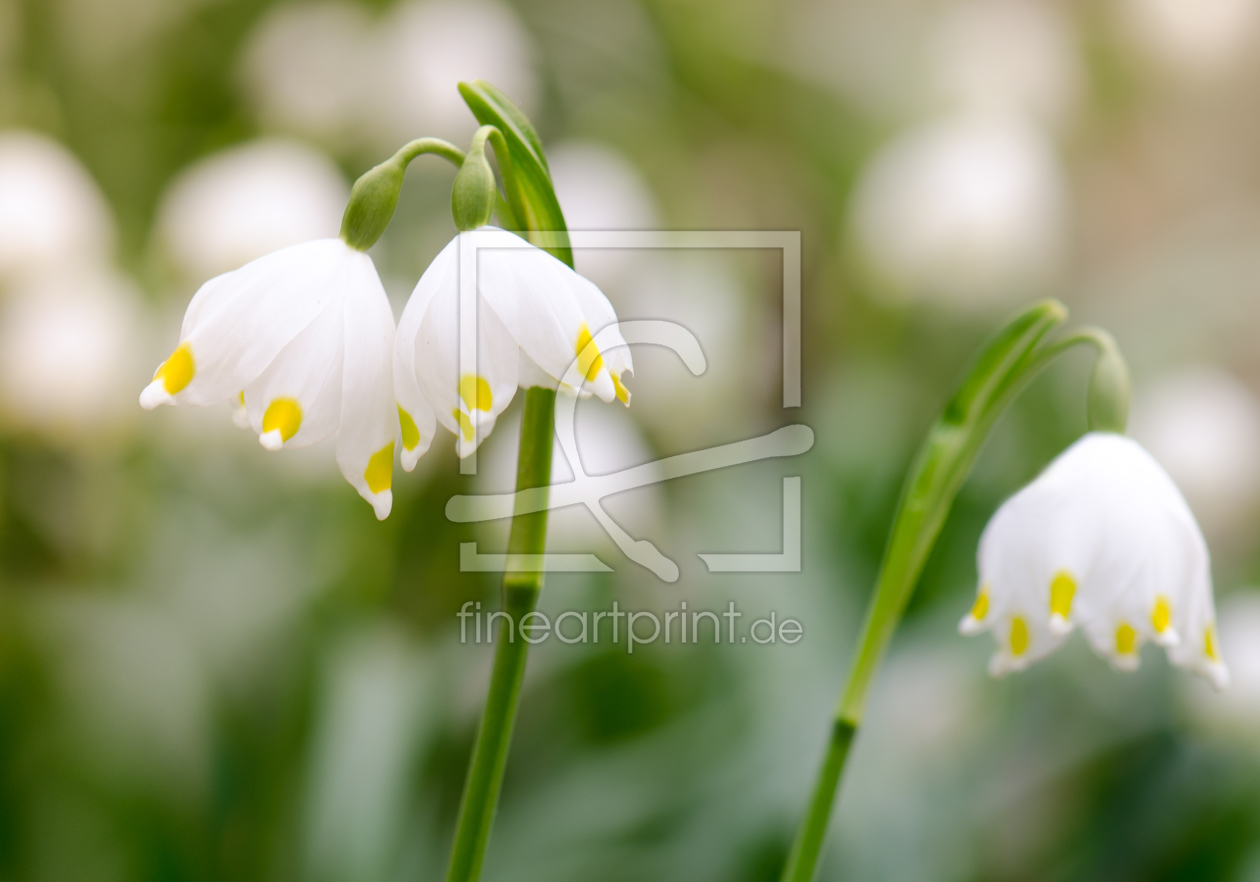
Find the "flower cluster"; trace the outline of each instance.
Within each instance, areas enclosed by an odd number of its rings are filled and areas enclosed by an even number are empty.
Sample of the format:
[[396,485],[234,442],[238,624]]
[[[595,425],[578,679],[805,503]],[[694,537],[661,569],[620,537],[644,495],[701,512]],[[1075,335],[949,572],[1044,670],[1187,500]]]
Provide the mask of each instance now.
[[[456,435],[459,456],[468,456],[487,435],[520,386],[558,386],[575,360],[582,372],[582,387],[568,392],[630,402],[622,377],[633,368],[624,344],[602,354],[591,340],[618,318],[602,291],[549,253],[504,230],[487,226],[457,235],[422,275],[405,309],[399,329],[367,247],[350,222],[371,213],[352,196],[341,238],[306,242],[277,251],[204,283],[189,305],[176,349],[158,368],[139,400],[147,410],[162,404],[199,406],[234,401],[237,424],[254,429],[266,450],[307,446],[336,435],[337,460],[343,474],[383,519],[391,512],[393,460],[399,445],[404,468],[410,471],[432,442],[438,422]],[[476,236],[477,371],[459,373],[460,237]]]
[[1115,433],[1090,432],[1058,457],[1038,478],[1002,505],[984,531],[978,553],[980,586],[972,609],[959,624],[964,635],[990,630],[999,646],[989,665],[994,675],[1020,670],[1056,649],[1069,633],[1079,625],[1095,651],[1125,672],[1137,669],[1141,645],[1148,640],[1166,649],[1172,662],[1207,677],[1219,689],[1229,683],[1216,632],[1209,555],[1205,540],[1181,493],[1156,461],[1135,441]]

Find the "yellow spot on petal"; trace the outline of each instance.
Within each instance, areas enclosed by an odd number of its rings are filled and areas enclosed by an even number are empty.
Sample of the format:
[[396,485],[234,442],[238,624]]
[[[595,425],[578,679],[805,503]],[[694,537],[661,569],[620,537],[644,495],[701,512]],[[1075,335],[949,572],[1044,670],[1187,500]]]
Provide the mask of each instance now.
[[1137,636],[1135,629],[1127,623],[1121,623],[1116,630],[1116,651],[1120,654],[1132,654],[1136,648]]
[[1027,625],[1023,618],[1017,616],[1012,619],[1010,633],[1010,647],[1011,651],[1014,656],[1020,656],[1026,652],[1029,644],[1029,634]]
[[596,346],[590,345],[593,339],[588,326],[584,321],[580,328],[575,347],[575,353],[578,357],[579,368],[587,381],[593,381],[603,366],[602,356]]
[[279,430],[283,441],[287,441],[295,435],[300,427],[302,416],[302,411],[297,401],[291,398],[277,398],[271,402],[264,414],[262,424],[263,435],[272,430]]
[[404,410],[401,406],[397,406],[399,415],[403,446],[407,450],[412,450],[420,443],[420,433],[416,424],[410,414]]
[[240,407],[245,407],[245,400],[244,389],[237,395],[237,402]]
[[460,396],[469,410],[475,410],[490,411],[493,405],[492,393],[488,382],[480,376],[467,374],[460,379],[459,390]]
[[978,621],[983,620],[987,614],[989,608],[988,587],[987,584],[982,587],[980,592],[976,599],[971,612],[972,617]]
[[1065,569],[1056,573],[1052,581],[1050,604],[1051,613],[1059,615],[1066,619],[1070,615],[1072,601],[1077,588],[1077,584],[1074,578]]
[[627,406],[629,405],[631,394],[621,381],[620,376],[611,376],[614,386],[617,399]]
[[392,471],[394,448],[394,442],[391,441],[370,457],[364,476],[369,489],[373,493],[379,493],[392,487]]
[[1214,626],[1210,625],[1205,629],[1204,646],[1204,652],[1209,659],[1215,662],[1219,661],[1216,645]]
[[475,434],[475,429],[469,418],[457,408],[452,411],[454,417],[458,423],[465,441],[473,441]]
[[166,392],[173,395],[185,388],[189,384],[195,373],[195,363],[188,343],[182,343],[155,372],[154,380],[161,378]]
[[1156,633],[1163,633],[1171,624],[1172,613],[1171,604],[1168,598],[1161,595],[1156,600],[1152,614],[1152,625]]

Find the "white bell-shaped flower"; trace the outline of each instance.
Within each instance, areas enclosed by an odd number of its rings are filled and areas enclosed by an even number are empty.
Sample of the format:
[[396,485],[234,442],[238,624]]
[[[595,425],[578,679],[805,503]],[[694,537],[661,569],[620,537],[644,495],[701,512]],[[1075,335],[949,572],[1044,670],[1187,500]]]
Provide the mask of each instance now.
[[399,428],[390,363],[395,327],[391,308],[370,256],[338,239],[321,239],[281,249],[204,283],[186,311],[178,348],[159,368],[139,399],[147,410],[162,404],[202,406],[230,400],[236,403],[238,422],[253,427],[267,450],[311,445],[337,434],[337,460],[344,476],[384,519],[390,511],[393,455]]
[[1054,650],[1074,627],[1080,625],[1094,649],[1122,671],[1138,667],[1140,647],[1147,639],[1166,648],[1171,662],[1205,676],[1219,689],[1229,682],[1216,633],[1209,554],[1202,532],[1178,489],[1157,462],[1135,441],[1114,433],[1090,432],[1062,453],[1039,477],[1003,504],[982,534],[978,556],[980,583],[975,605],[959,626],[964,635],[991,630],[999,647],[989,665],[994,676],[1021,669]]
[[[468,456],[491,431],[498,415],[509,405],[518,386],[559,385],[576,358],[583,379],[582,388],[566,390],[583,396],[592,392],[607,403],[616,398],[628,405],[631,396],[621,381],[625,372],[633,372],[630,353],[617,334],[604,353],[591,343],[595,335],[618,320],[610,303],[600,289],[556,258],[511,233],[491,226],[460,234],[445,247],[421,277],[401,317],[395,345],[394,378],[402,425],[402,466],[409,471],[431,443],[437,421],[456,435],[459,456]],[[464,247],[476,247],[477,372],[460,375],[459,344],[460,286],[460,237],[477,237]]]

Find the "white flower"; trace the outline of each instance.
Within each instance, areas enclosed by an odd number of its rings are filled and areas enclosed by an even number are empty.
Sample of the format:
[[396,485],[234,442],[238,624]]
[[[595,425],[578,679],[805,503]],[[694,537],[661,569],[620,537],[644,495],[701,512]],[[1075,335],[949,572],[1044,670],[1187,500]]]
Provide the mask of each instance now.
[[363,101],[364,124],[386,143],[409,140],[418,132],[452,139],[465,137],[471,126],[467,109],[457,89],[458,82],[476,79],[490,80],[505,91],[528,115],[539,91],[531,36],[511,6],[494,0],[423,0],[396,4],[382,22],[376,56],[378,81]]
[[164,245],[184,273],[199,282],[284,247],[336,234],[350,191],[336,165],[321,152],[297,141],[268,139],[227,149],[199,162],[180,173],[164,195],[159,212],[158,226]]
[[992,304],[1053,276],[1062,256],[1066,215],[1066,186],[1054,148],[1044,131],[1015,115],[969,113],[912,130],[883,149],[863,174],[854,194],[853,223],[856,239],[874,271],[889,284],[887,295],[907,299],[939,300],[960,307]]
[[339,147],[354,146],[363,140],[360,131],[364,97],[373,91],[376,26],[370,12],[359,4],[334,0],[304,4],[285,4],[272,7],[260,20],[249,37],[241,58],[241,74],[262,122],[272,129],[299,134]]
[[[548,164],[555,193],[564,210],[567,227],[570,231],[660,230],[659,213],[650,189],[638,169],[616,151],[596,142],[570,142],[547,148]],[[606,288],[624,279],[630,269],[644,263],[645,252],[634,249],[575,249],[576,268],[585,276]]]
[[124,416],[132,413],[130,386],[139,367],[136,352],[144,348],[139,294],[129,280],[103,268],[72,266],[58,272],[41,273],[8,291],[0,306],[0,409],[11,422],[71,443],[97,445],[110,428],[122,427]]
[[[604,293],[559,260],[510,233],[490,226],[455,237],[422,275],[401,317],[394,353],[394,380],[402,419],[403,467],[410,471],[431,443],[436,420],[456,435],[459,456],[468,456],[487,435],[520,386],[557,385],[576,359],[586,384],[606,403],[616,397],[628,405],[630,395],[622,383],[623,372],[632,371],[629,349],[620,341],[605,354],[590,344],[594,335],[618,320]],[[459,376],[459,266],[461,237],[474,236],[465,246],[477,248],[477,373]]]
[[1228,73],[1246,58],[1260,18],[1260,5],[1252,0],[1214,0],[1210,2],[1187,3],[1176,0],[1125,0],[1122,6],[1123,22],[1136,42],[1159,62],[1176,72],[1209,79]]
[[1178,489],[1152,457],[1135,441],[1117,434],[1092,432],[1067,449],[1039,477],[1001,506],[981,537],[978,557],[980,588],[973,609],[959,624],[964,635],[992,629],[998,648],[989,665],[995,675],[1021,669],[1054,650],[1077,624],[1082,628],[1094,649],[1123,671],[1137,668],[1141,644],[1148,639],[1166,648],[1172,662],[1206,676],[1218,689],[1229,683],[1216,632],[1208,549],[1200,530]]
[[10,278],[54,268],[64,269],[67,263],[90,265],[106,263],[113,246],[114,235],[113,220],[102,193],[77,158],[58,143],[42,135],[17,131],[0,134],[0,277]]
[[388,516],[392,503],[392,463],[398,427],[390,364],[395,329],[391,308],[370,257],[339,239],[321,239],[285,248],[204,283],[187,308],[178,348],[159,368],[139,399],[147,410],[166,403],[198,406],[233,400],[266,449],[278,451],[283,445],[308,446],[336,433],[338,463],[344,476],[373,506],[379,519]]

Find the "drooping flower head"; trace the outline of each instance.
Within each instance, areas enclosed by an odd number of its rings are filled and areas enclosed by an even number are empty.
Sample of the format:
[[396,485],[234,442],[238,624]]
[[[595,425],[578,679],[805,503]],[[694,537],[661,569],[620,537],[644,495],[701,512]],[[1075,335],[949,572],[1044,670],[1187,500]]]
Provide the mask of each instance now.
[[[186,312],[177,348],[160,366],[139,399],[147,410],[162,404],[202,406],[230,400],[236,403],[238,423],[252,427],[267,450],[311,445],[336,434],[338,463],[344,476],[373,507],[379,519],[387,517],[392,505],[392,464],[399,429],[390,362],[395,328],[392,311],[373,263],[365,251],[388,222],[388,212],[367,235],[350,222],[362,219],[364,207],[352,196],[341,238],[316,240],[284,248],[206,282],[195,295]],[[374,170],[356,185],[355,195],[365,192],[362,184],[383,177]]]
[[[403,313],[395,346],[395,381],[403,427],[402,465],[409,471],[431,443],[436,421],[456,435],[459,456],[467,456],[490,432],[498,415],[509,405],[518,386],[560,385],[576,358],[582,378],[582,388],[567,390],[577,394],[595,394],[606,402],[631,400],[622,377],[633,369],[629,350],[612,331],[615,344],[602,352],[592,342],[595,335],[618,320],[610,303],[598,288],[552,255],[499,228],[486,226],[458,236],[447,245],[422,276]],[[459,356],[460,274],[460,237],[472,237],[463,247],[476,249],[477,371],[461,374]]]
[[974,607],[959,625],[964,635],[990,630],[999,646],[989,665],[995,676],[1023,668],[1053,651],[1076,626],[1081,627],[1094,650],[1121,670],[1136,670],[1142,644],[1148,640],[1166,648],[1171,662],[1207,677],[1218,689],[1229,683],[1216,632],[1209,555],[1203,534],[1180,492],[1157,462],[1136,441],[1112,432],[1090,432],[1062,453],[1038,478],[1003,504],[983,532],[978,555],[980,583]]

